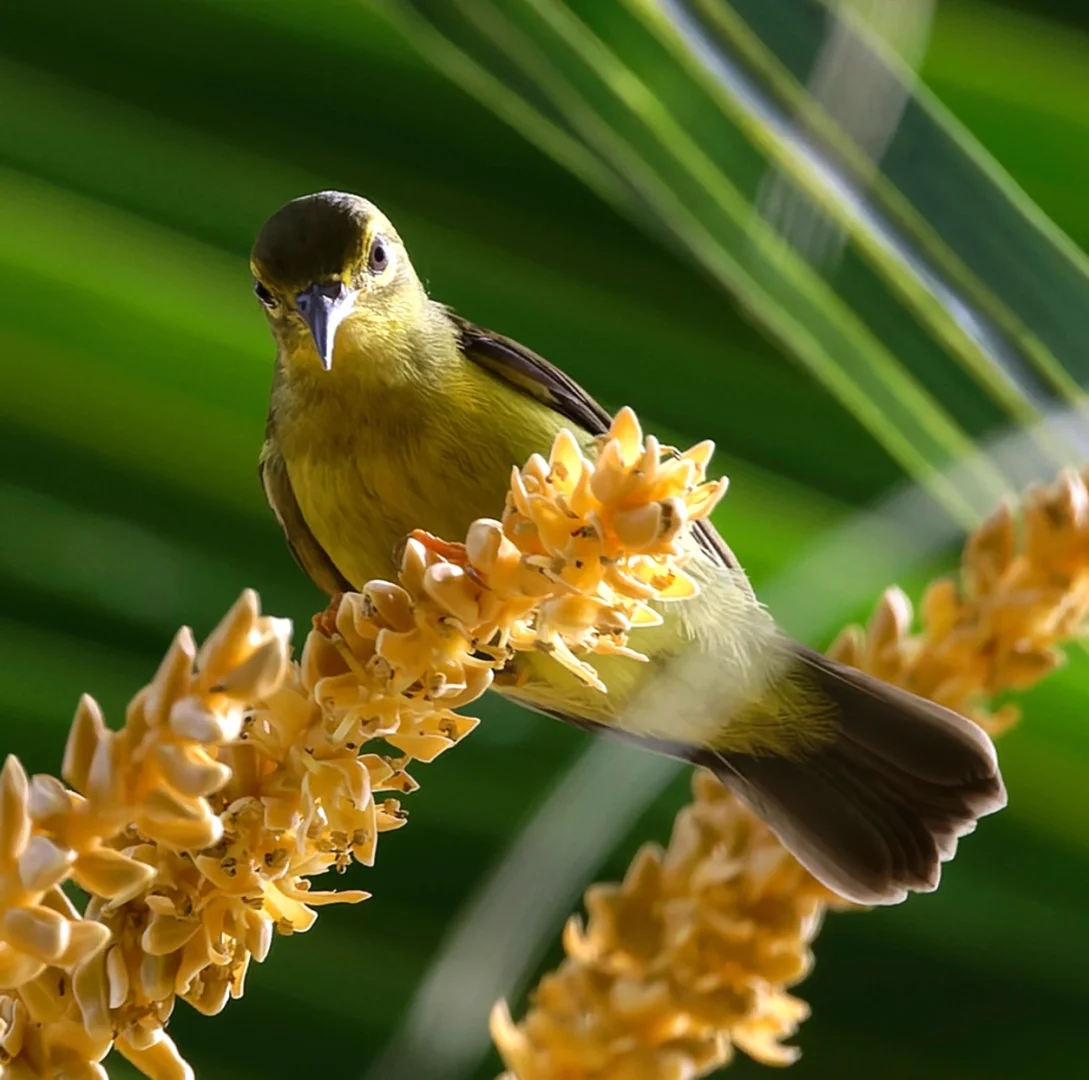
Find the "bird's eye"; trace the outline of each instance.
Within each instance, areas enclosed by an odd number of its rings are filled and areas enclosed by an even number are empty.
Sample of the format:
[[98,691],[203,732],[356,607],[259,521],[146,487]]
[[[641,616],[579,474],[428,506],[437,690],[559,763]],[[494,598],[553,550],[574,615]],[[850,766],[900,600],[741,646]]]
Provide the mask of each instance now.
[[254,280],[254,291],[257,297],[263,305],[270,309],[274,309],[277,305],[277,301],[270,291],[258,280]]
[[369,269],[375,273],[379,273],[385,270],[389,263],[389,254],[386,241],[381,237],[377,237],[371,246],[369,257]]

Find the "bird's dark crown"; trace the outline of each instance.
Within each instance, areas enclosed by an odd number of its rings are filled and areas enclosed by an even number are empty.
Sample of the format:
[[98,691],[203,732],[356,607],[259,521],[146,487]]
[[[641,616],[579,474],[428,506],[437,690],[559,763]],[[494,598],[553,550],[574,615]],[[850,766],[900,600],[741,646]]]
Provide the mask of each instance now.
[[254,267],[267,282],[286,287],[300,287],[337,277],[356,264],[363,256],[377,209],[372,204],[359,196],[335,191],[326,191],[294,199],[271,216],[262,228],[256,240],[251,257]]

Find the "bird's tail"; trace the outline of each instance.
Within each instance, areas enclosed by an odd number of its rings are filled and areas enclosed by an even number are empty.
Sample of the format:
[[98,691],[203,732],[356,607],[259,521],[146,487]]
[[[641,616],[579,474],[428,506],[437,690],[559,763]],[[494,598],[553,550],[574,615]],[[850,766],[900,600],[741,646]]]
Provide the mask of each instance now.
[[683,755],[709,768],[765,821],[806,868],[839,895],[862,904],[891,904],[903,900],[909,891],[931,891],[938,886],[941,863],[953,857],[958,839],[974,829],[977,819],[1004,807],[1006,794],[991,739],[974,724],[951,711],[797,645],[798,674],[834,706],[835,738],[794,757],[697,750]]

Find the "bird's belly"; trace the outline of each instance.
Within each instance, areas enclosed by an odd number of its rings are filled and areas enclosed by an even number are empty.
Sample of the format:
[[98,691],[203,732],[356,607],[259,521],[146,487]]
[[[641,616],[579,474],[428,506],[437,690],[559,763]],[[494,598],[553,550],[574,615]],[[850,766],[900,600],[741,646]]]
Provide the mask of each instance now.
[[280,431],[286,467],[303,516],[316,539],[356,589],[375,577],[388,579],[397,572],[393,555],[409,532],[420,528],[451,542],[462,541],[470,524],[480,517],[499,518],[503,512],[513,466],[523,464],[533,452],[546,454],[563,421],[557,414],[470,366],[465,375],[487,382],[490,394],[451,391],[443,396],[442,409],[425,407],[427,403],[357,393],[371,411],[351,418],[350,427],[337,415],[320,424],[286,425]]
[[303,515],[316,539],[339,570],[357,588],[376,578],[391,579],[396,573],[395,554],[406,536],[414,529],[423,529],[452,541],[462,540],[469,525],[476,517],[501,515],[509,476],[509,466],[496,470],[494,479],[475,471],[471,486],[465,483],[465,474],[455,463],[413,462],[399,452],[369,452],[353,449],[347,453],[303,456],[287,462],[290,479]]

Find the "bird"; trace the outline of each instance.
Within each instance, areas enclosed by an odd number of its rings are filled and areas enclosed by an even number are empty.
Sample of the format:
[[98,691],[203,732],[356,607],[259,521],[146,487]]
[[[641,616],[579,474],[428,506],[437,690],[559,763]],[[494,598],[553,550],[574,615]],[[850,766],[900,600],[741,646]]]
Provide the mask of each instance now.
[[[502,512],[513,467],[548,449],[564,428],[593,456],[612,416],[562,370],[512,339],[479,326],[429,296],[394,225],[373,203],[357,195],[325,190],[291,200],[265,221],[250,253],[254,292],[267,317],[276,348],[265,440],[258,460],[261,484],[295,559],[312,581],[331,598],[395,574],[405,536],[416,530],[459,540],[474,520]],[[849,901],[868,906],[899,903],[910,893],[933,891],[960,838],[1007,802],[993,743],[976,724],[952,711],[831,659],[785,635],[758,599],[736,556],[708,520],[695,523],[689,572],[700,584],[698,596],[662,607],[662,625],[638,631],[647,665],[619,656],[600,657],[606,692],[587,686],[545,653],[519,653],[519,675],[496,688],[519,703],[558,719],[708,768],[777,835],[787,849],[824,885]]]

